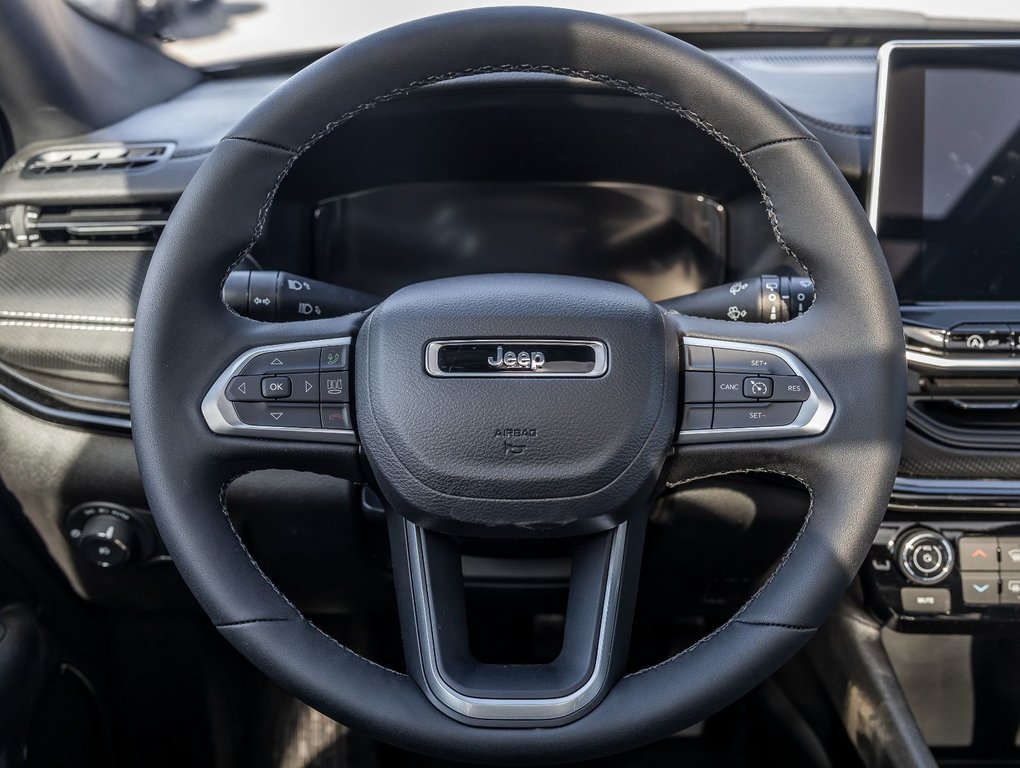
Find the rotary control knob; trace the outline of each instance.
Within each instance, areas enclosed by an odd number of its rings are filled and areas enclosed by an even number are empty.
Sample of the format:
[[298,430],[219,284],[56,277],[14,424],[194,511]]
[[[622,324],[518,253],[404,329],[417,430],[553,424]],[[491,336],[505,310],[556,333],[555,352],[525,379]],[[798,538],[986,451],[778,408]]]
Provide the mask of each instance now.
[[941,533],[925,529],[915,529],[905,534],[899,547],[899,566],[904,575],[913,582],[925,585],[934,585],[945,579],[952,570],[954,563],[954,554],[952,545]]
[[131,522],[110,514],[101,514],[90,517],[83,527],[78,540],[78,546],[85,558],[102,567],[113,567],[129,562],[138,550],[138,537]]

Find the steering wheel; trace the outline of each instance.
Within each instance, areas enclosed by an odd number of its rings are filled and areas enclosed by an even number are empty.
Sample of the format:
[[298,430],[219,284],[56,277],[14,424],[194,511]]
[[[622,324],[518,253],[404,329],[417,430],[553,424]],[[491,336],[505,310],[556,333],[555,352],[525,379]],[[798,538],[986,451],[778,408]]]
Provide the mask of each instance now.
[[[380,740],[445,758],[491,762],[578,760],[635,747],[702,720],[763,681],[806,642],[855,577],[882,518],[896,472],[904,422],[905,364],[898,306],[882,254],[858,201],[818,142],[774,100],[707,54],[657,31],[619,20],[573,11],[516,8],[458,12],[409,23],[349,44],[300,72],[253,109],[210,155],[172,213],[152,260],[140,302],[132,356],[131,401],[137,456],[152,515],[180,573],[223,636],[267,675],[311,706]],[[811,310],[791,321],[764,325],[701,319],[664,311],[627,286],[547,274],[469,276],[416,284],[398,291],[367,313],[301,322],[262,323],[236,315],[224,305],[220,289],[227,273],[259,241],[282,179],[317,141],[375,107],[455,77],[509,72],[544,73],[586,80],[645,99],[698,127],[730,152],[755,182],[777,242],[811,274],[818,292]],[[380,667],[338,643],[306,619],[253,562],[225,513],[225,487],[240,474],[267,468],[303,469],[374,484],[385,500],[408,673]],[[696,478],[751,471],[784,474],[807,487],[811,507],[796,537],[757,593],[724,624],[686,650],[651,668],[623,675],[646,517],[656,494]],[[569,539],[573,552],[562,654],[549,665],[494,665],[473,659],[467,640],[461,561],[455,541],[471,539]],[[737,382],[755,378],[774,383],[772,399],[746,404],[687,405],[705,382],[721,401]]]

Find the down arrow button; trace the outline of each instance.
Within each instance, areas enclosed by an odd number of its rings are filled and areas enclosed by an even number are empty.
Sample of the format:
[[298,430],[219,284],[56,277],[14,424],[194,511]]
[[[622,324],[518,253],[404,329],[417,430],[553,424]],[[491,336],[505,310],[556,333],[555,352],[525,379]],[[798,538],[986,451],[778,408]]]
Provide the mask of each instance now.
[[278,403],[250,403],[236,402],[234,406],[238,417],[243,423],[253,426],[262,426],[288,428],[320,428],[321,424],[318,405],[294,405]]

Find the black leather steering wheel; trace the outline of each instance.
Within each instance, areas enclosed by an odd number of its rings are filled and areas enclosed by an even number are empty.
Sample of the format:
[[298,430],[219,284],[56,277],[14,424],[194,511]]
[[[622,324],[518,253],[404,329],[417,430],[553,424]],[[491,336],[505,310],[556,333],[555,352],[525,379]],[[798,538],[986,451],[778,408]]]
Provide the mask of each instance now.
[[[882,518],[897,467],[904,423],[905,364],[898,308],[885,261],[859,203],[818,142],[774,100],[713,58],[662,33],[611,18],[570,11],[524,8],[459,12],[406,24],[350,44],[300,72],[261,103],[216,147],[177,205],[154,254],[141,297],[132,356],[131,393],[135,445],[148,499],[163,539],[183,577],[221,633],[268,676],[322,712],[384,741],[447,758],[490,762],[563,761],[608,754],[660,738],[706,717],[764,680],[807,641],[854,578]],[[791,322],[763,325],[706,320],[665,312],[628,287],[578,278],[528,275],[473,276],[419,284],[399,291],[369,313],[273,325],[240,317],[224,306],[220,290],[228,270],[260,239],[278,187],[309,147],[368,110],[444,80],[501,72],[546,73],[588,80],[641,97],[697,126],[732,153],[756,183],[778,244],[810,272],[818,292],[813,308]],[[385,669],[343,647],[308,621],[263,574],[234,531],[224,505],[225,487],[238,475],[265,468],[302,469],[376,483],[386,500],[408,674]],[[653,668],[622,675],[645,519],[654,494],[696,478],[754,470],[794,477],[810,491],[810,510],[795,540],[758,592],[730,620],[699,642]],[[449,537],[565,538],[575,542],[563,655],[549,666],[503,667],[476,662],[467,648],[458,556]],[[737,414],[716,405],[716,423],[683,422],[681,386],[687,371],[722,375],[765,373],[805,388],[795,398]],[[258,402],[261,379],[281,372],[310,396],[304,405]]]

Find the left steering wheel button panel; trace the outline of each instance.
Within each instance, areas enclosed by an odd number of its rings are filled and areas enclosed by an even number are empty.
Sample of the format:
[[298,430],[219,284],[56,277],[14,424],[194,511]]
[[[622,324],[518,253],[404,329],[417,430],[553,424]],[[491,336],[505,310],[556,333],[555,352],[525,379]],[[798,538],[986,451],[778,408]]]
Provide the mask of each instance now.
[[240,420],[246,424],[254,426],[297,428],[322,428],[318,406],[309,405],[296,405],[276,403],[238,403],[234,406]]
[[350,338],[339,338],[300,342],[272,347],[259,347],[239,356],[210,388],[202,402],[202,412],[210,428],[214,433],[289,440],[306,440],[322,442],[357,443],[353,425],[350,361]]

